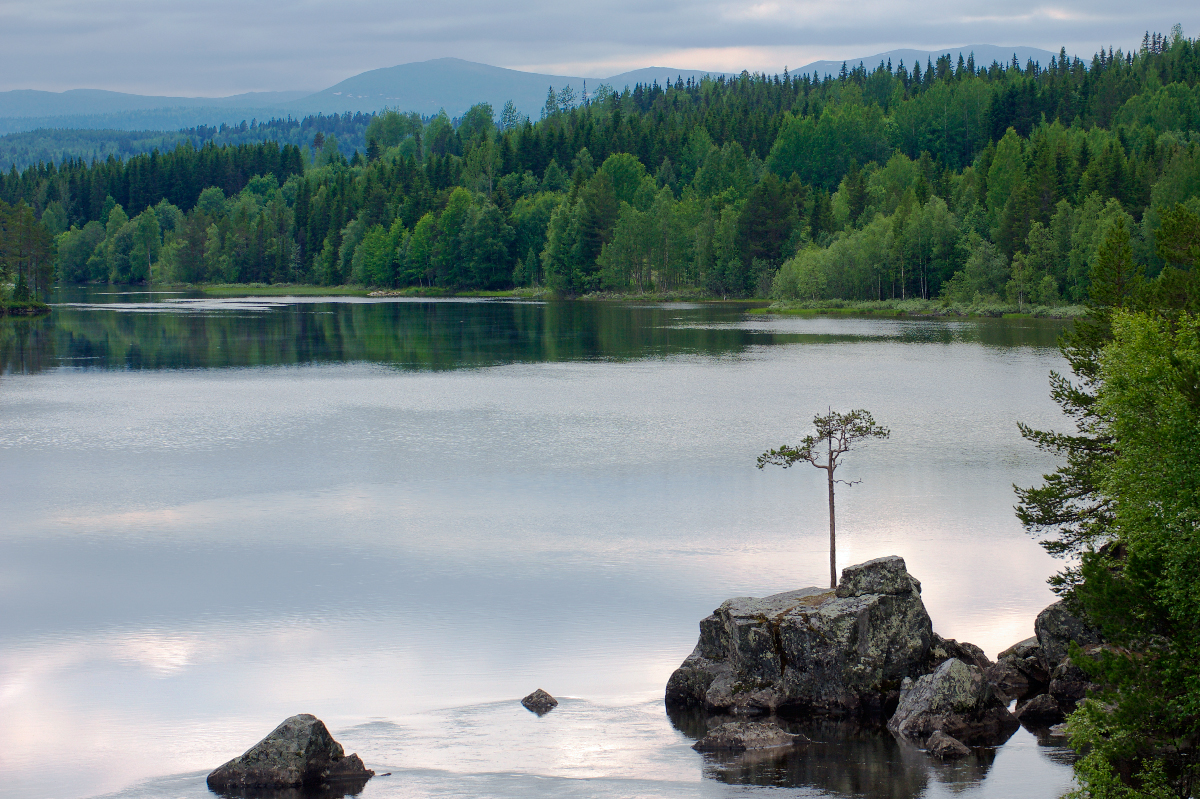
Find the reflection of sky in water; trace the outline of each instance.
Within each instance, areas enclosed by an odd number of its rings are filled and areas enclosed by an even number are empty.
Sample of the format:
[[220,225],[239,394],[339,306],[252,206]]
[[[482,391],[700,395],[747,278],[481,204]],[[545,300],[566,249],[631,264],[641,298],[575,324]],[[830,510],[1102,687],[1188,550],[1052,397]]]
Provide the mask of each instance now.
[[[932,348],[895,332],[922,322],[790,318],[744,323],[852,340],[620,362],[558,362],[439,372],[407,372],[369,363],[173,371],[52,371],[0,377],[0,498],[7,518],[0,539],[0,692],[0,781],[11,796],[92,796],[152,778],[139,795],[205,795],[197,774],[242,751],[288,714],[312,711],[328,721],[351,750],[399,772],[370,784],[363,797],[412,795],[723,796],[742,790],[723,783],[666,720],[660,702],[665,679],[695,644],[697,621],[727,597],[824,584],[827,529],[821,472],[753,469],[758,452],[804,435],[807,418],[827,405],[870,408],[894,436],[850,456],[843,476],[865,482],[839,493],[839,564],[899,553],[924,585],[924,598],[940,634],[976,642],[991,654],[1032,633],[1032,617],[1052,599],[1043,581],[1056,568],[1013,519],[1011,483],[1027,484],[1052,465],[1019,438],[1014,421],[1053,425],[1059,416],[1047,397],[1047,372],[1062,365],[1053,349],[984,346],[959,339]],[[960,796],[1057,795],[1070,775],[1022,732],[1000,751],[984,777],[922,777],[922,796]],[[541,721],[515,711],[513,701],[539,686],[570,700]]]

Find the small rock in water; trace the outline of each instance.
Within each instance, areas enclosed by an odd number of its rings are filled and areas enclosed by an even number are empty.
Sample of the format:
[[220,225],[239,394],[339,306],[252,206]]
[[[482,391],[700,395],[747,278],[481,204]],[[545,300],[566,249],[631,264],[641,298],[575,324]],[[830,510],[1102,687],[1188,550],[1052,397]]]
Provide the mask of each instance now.
[[360,789],[375,773],[366,768],[357,754],[345,755],[342,746],[333,739],[323,722],[309,714],[300,714],[287,719],[265,738],[242,755],[234,758],[211,772],[207,778],[207,786],[215,791],[228,792],[246,789],[318,787],[331,782],[356,783]]
[[944,760],[961,758],[970,755],[970,749],[961,742],[939,730],[931,734],[926,743],[926,748],[929,754]]
[[541,717],[559,704],[557,700],[550,694],[539,688],[532,693],[521,700],[521,704],[527,709]]
[[807,738],[802,735],[789,733],[772,724],[757,722],[731,722],[719,726],[693,745],[693,749],[703,752],[741,752],[789,747],[808,742]]

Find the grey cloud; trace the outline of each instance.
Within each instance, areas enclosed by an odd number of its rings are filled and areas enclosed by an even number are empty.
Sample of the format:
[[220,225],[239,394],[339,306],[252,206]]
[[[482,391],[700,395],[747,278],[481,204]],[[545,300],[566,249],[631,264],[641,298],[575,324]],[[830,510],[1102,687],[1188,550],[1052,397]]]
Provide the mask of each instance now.
[[930,48],[976,42],[1068,49],[1086,56],[1100,45],[1136,46],[1144,29],[1165,31],[1177,21],[1193,36],[1200,31],[1200,10],[1195,3],[1172,0],[1136,10],[1112,0],[1052,4],[938,0],[918,4],[871,0],[854,5],[776,0],[753,2],[646,3],[633,0],[602,0],[588,4],[519,0],[503,3],[360,0],[350,2],[270,0],[260,2],[113,0],[103,3],[74,0],[10,0],[0,7],[0,89],[95,87],[147,93],[221,95],[255,90],[320,89],[365,70],[448,55],[502,66],[535,67],[571,74],[605,74],[653,64],[684,68],[776,70],[818,59],[852,58],[899,47]]

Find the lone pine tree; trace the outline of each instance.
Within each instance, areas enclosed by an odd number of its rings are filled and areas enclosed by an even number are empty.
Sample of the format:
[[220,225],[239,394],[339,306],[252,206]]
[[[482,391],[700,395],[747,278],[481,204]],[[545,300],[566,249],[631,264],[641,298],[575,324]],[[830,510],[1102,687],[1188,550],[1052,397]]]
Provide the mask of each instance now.
[[889,430],[876,424],[869,411],[858,409],[844,414],[830,410],[826,415],[814,417],[815,435],[806,436],[798,447],[785,445],[760,455],[757,462],[759,470],[769,464],[787,468],[802,460],[827,472],[828,490],[830,545],[830,588],[837,586],[836,557],[835,482],[854,485],[850,482],[835,480],[835,470],[840,464],[839,459],[857,444],[871,438],[887,438],[891,434]]

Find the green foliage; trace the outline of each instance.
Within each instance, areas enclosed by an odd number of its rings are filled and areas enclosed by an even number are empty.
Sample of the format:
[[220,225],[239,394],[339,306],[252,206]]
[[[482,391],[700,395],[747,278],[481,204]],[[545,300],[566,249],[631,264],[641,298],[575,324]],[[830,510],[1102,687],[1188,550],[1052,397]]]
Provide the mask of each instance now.
[[[47,299],[53,276],[53,239],[47,229],[35,216],[32,208],[22,202],[13,207],[0,200],[0,301],[22,303]],[[13,289],[8,290],[10,282]]]
[[1118,312],[1112,318],[1112,340],[1100,353],[1100,386],[1096,398],[1096,413],[1103,417],[1116,445],[1114,454],[1099,472],[1099,491],[1112,500],[1114,509],[1108,533],[1115,545],[1085,553],[1076,598],[1112,645],[1092,656],[1074,655],[1103,689],[1070,718],[1073,743],[1089,752],[1078,768],[1082,797],[1191,796],[1200,782],[1200,633],[1195,622],[1200,610],[1200,475],[1194,467],[1200,459],[1200,343],[1196,317],[1184,314],[1169,321],[1155,314]]
[[795,172],[804,182],[832,190],[853,163],[885,162],[890,154],[883,113],[878,105],[849,102],[826,107],[819,117],[785,115],[780,124],[780,131],[773,144],[766,162],[767,168],[776,175],[785,179]]

